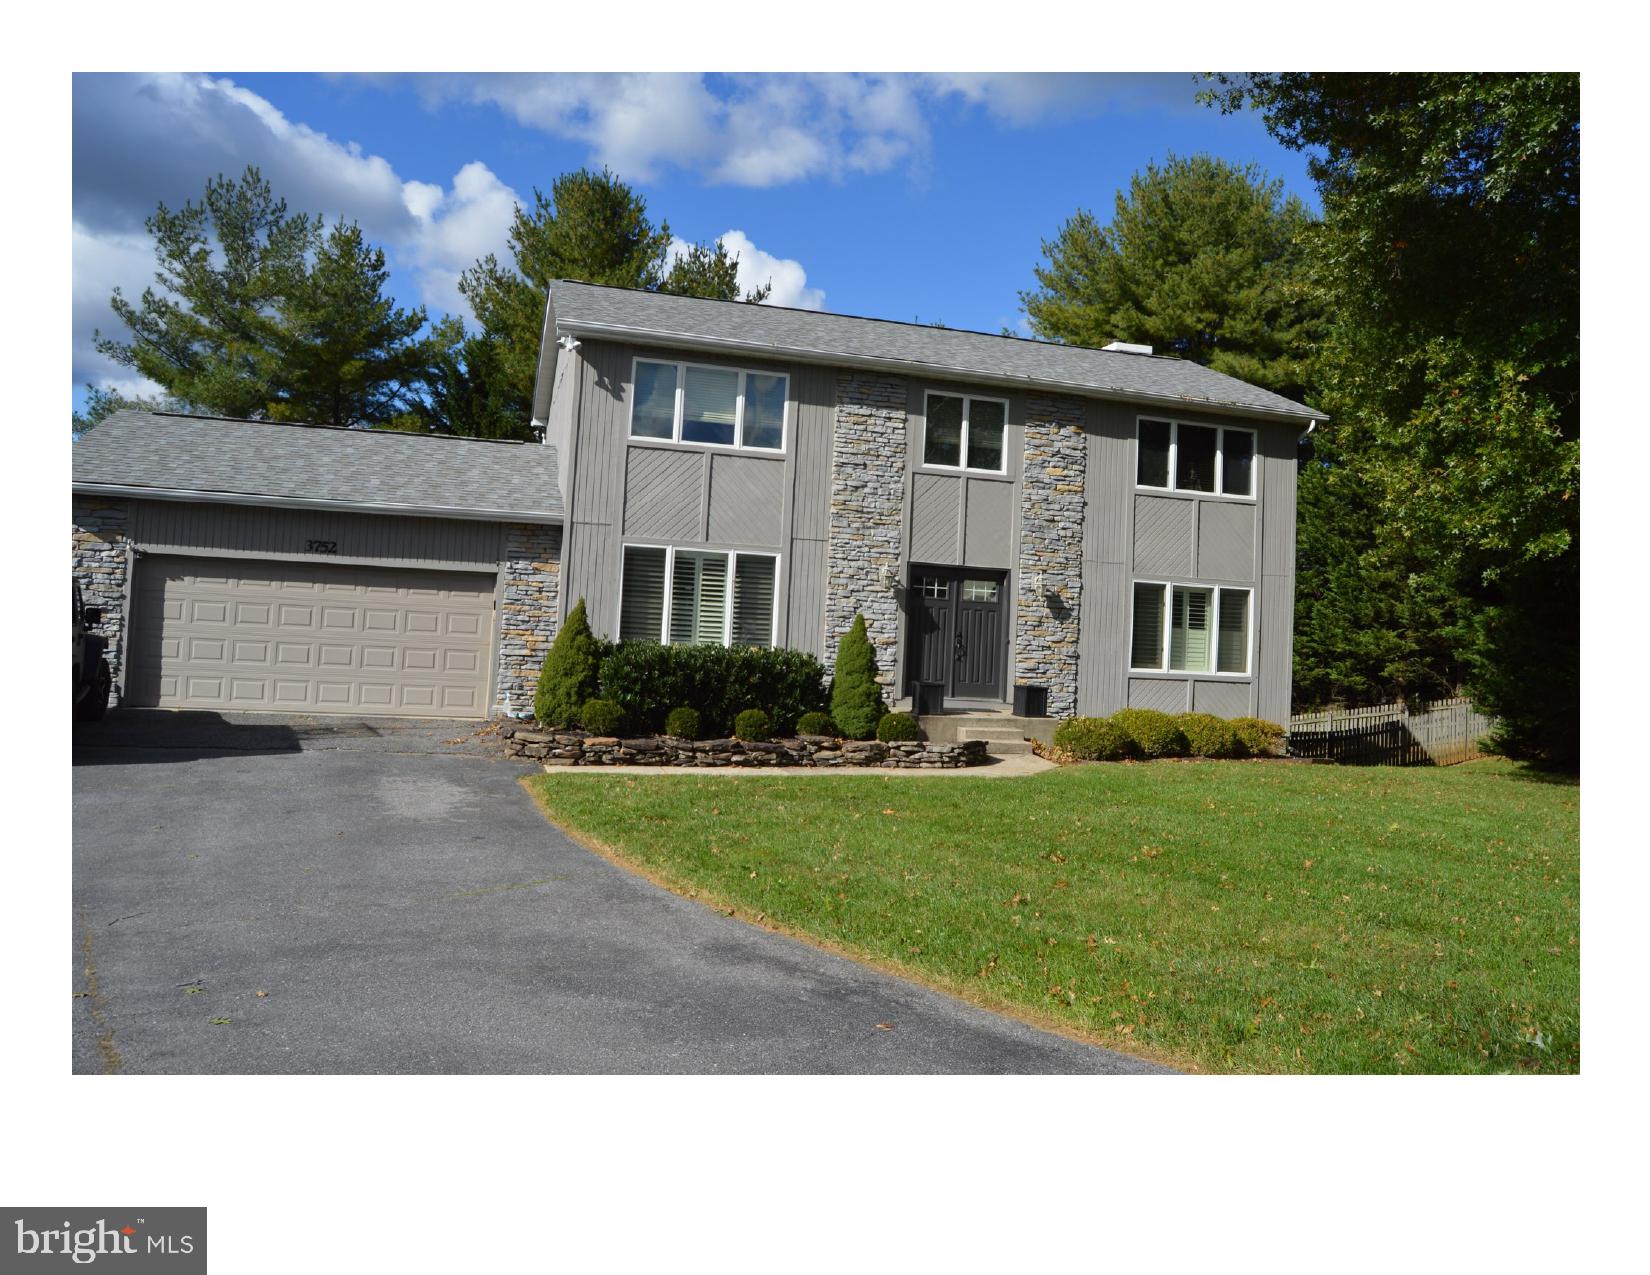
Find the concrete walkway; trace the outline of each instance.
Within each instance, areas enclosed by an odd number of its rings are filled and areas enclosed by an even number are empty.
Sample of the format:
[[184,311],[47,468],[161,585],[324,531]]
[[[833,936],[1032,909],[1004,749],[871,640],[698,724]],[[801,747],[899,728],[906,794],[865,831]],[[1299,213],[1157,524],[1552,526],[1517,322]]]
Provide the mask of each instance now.
[[711,911],[626,873],[575,844],[545,822],[518,781],[531,767],[504,760],[476,724],[123,712],[77,735],[74,762],[74,1067],[77,1072],[867,1072],[1150,1072],[1159,1068],[1014,1022]]

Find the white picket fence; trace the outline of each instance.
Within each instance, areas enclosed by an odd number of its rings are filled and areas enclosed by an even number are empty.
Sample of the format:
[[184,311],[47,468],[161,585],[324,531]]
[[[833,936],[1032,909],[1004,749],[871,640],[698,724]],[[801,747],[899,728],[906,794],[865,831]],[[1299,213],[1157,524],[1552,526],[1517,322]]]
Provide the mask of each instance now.
[[1290,718],[1288,746],[1289,755],[1354,764],[1395,765],[1448,765],[1482,756],[1478,742],[1493,730],[1496,719],[1477,710],[1468,700],[1456,698],[1425,704],[1392,704],[1298,715]]

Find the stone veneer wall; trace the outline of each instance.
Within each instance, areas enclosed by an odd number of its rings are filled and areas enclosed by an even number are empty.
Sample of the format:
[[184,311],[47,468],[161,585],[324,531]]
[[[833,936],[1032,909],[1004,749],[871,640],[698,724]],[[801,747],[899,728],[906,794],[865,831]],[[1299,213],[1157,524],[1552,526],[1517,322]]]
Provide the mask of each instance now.
[[[1075,400],[1033,396],[1027,401],[1022,478],[1020,543],[1014,653],[1016,682],[1048,686],[1048,714],[1059,719],[1076,712],[1085,489],[1087,453],[1083,405]],[[1038,572],[1043,576],[1043,590],[1036,589]]]
[[823,663],[833,670],[837,646],[858,612],[864,614],[883,680],[894,681],[898,614],[898,593],[880,581],[884,569],[899,577],[907,447],[907,386],[904,378],[844,369],[837,375]]
[[561,565],[562,527],[539,524],[508,524],[504,529],[499,624],[499,652],[496,709],[516,714],[531,713],[540,668],[557,631]]
[[130,556],[128,552],[130,513],[128,502],[75,495],[72,499],[72,569],[86,605],[102,607],[105,617],[96,630],[107,638],[106,656],[118,695],[124,686],[126,599]]

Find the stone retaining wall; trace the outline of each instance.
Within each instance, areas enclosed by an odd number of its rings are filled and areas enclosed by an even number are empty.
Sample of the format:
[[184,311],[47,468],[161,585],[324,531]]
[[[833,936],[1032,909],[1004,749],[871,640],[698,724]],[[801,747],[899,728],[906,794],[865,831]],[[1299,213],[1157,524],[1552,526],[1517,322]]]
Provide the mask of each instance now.
[[732,739],[692,741],[668,737],[623,739],[571,731],[544,731],[506,722],[500,728],[507,755],[537,760],[551,766],[626,765],[696,768],[746,768],[868,766],[898,769],[948,769],[982,764],[987,758],[985,741],[886,743],[874,741],[842,741],[822,736],[805,736],[765,742],[749,742]]

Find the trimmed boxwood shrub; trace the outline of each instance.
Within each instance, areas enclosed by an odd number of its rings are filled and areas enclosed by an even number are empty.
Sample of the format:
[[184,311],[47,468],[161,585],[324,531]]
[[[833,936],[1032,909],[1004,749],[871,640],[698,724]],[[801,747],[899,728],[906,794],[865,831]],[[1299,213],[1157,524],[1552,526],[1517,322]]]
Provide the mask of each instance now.
[[580,715],[580,722],[584,729],[597,736],[614,736],[619,734],[623,728],[625,720],[624,710],[612,701],[601,699],[592,699],[583,705]]
[[598,694],[600,666],[605,644],[593,636],[587,620],[584,600],[580,598],[562,624],[543,663],[537,684],[534,703],[535,716],[541,724],[554,728],[576,726],[583,704]]
[[1075,760],[1104,761],[1119,760],[1137,755],[1134,740],[1123,727],[1111,718],[1077,717],[1058,722],[1053,735],[1053,747]]
[[788,732],[803,713],[821,708],[825,702],[825,672],[818,659],[804,652],[779,648],[724,647],[717,645],[668,645],[636,640],[611,647],[603,660],[600,673],[601,695],[623,707],[634,730],[660,732],[671,709],[685,704],[699,710],[702,733],[722,738],[731,732],[736,714],[746,707],[761,707],[781,731]]
[[874,736],[878,723],[887,711],[880,684],[876,681],[877,671],[875,651],[869,639],[863,614],[856,614],[851,627],[840,640],[830,698],[830,712],[845,737],[856,740],[868,740]]
[[1149,759],[1184,755],[1187,750],[1187,741],[1175,718],[1161,711],[1146,709],[1124,709],[1113,714],[1111,720],[1123,729],[1134,743],[1140,755]]
[[737,714],[734,725],[734,736],[743,741],[768,741],[772,735],[772,726],[769,714],[760,708],[749,708]]
[[1198,713],[1182,713],[1175,719],[1186,739],[1188,750],[1192,756],[1216,759],[1243,756],[1245,751],[1238,734],[1229,721],[1210,714]]
[[901,712],[891,712],[884,715],[876,725],[876,739],[883,743],[920,741],[923,737],[921,729],[915,717],[910,714]]
[[840,738],[837,724],[826,712],[812,711],[802,715],[797,721],[796,730],[799,735],[814,735]]
[[1274,722],[1254,717],[1240,717],[1231,720],[1230,724],[1238,736],[1248,754],[1255,756],[1273,756],[1282,754],[1286,732],[1284,727]]
[[680,706],[670,711],[666,718],[665,731],[667,735],[683,739],[692,740],[699,738],[701,719],[699,712],[692,707]]

